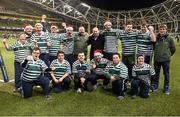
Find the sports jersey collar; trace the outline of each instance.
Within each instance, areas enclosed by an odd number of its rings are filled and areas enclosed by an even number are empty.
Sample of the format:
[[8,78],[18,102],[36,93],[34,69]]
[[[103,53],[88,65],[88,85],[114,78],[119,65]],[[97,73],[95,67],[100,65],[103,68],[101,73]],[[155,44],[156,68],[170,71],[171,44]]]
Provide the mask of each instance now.
[[63,65],[65,62],[65,60],[61,61],[63,62],[61,64],[57,58],[57,62],[59,65]]
[[113,65],[116,67],[120,65],[121,64],[121,60],[117,65]]
[[82,63],[78,60],[80,64],[84,64],[85,63],[85,59]]
[[109,32],[112,31],[112,27],[110,30],[105,29],[105,31]]
[[19,45],[24,46],[25,45],[27,41],[23,44],[19,41],[18,40],[18,44],[21,44]]
[[40,36],[44,35],[45,32],[41,31],[41,35],[39,35],[36,31],[36,35]]
[[141,67],[141,66],[137,64],[137,65],[139,68],[144,68],[145,64],[144,62],[144,65]]

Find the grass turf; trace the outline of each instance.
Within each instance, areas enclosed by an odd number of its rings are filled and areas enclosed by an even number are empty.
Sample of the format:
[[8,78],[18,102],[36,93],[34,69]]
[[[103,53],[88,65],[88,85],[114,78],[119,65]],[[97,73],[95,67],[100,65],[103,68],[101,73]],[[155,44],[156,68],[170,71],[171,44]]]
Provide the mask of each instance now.
[[[41,89],[35,89],[33,93],[33,97],[28,99],[22,99],[18,93],[13,93],[12,89],[14,86],[14,82],[4,83],[0,83],[0,116],[13,116],[11,115],[20,116],[52,116],[86,116],[84,115],[93,116],[126,116],[124,115],[133,116],[152,116],[156,115],[165,116],[172,115],[170,116],[176,115],[180,115],[180,101],[179,103],[180,95],[180,84],[179,86],[180,78],[180,64],[179,60],[180,56],[180,43],[176,44],[177,50],[175,54],[172,58],[171,67],[171,79],[170,81],[171,91],[169,96],[164,95],[162,91],[163,85],[163,76],[161,72],[160,85],[159,91],[151,94],[149,99],[143,99],[139,97],[135,98],[137,99],[132,100],[128,94],[126,95],[124,100],[122,101],[117,100],[115,96],[109,91],[104,90],[100,87],[96,90],[92,92],[84,92],[80,94],[77,94],[73,87],[68,91],[63,92],[58,94],[52,94],[52,99],[50,100],[45,99],[41,94]],[[3,45],[0,39],[0,49],[3,55],[3,56],[8,74],[9,78],[13,79],[14,70],[13,65],[13,52],[9,52],[4,49]],[[2,75],[0,71],[0,79],[2,79]],[[15,41],[13,40],[7,42],[12,43]]]

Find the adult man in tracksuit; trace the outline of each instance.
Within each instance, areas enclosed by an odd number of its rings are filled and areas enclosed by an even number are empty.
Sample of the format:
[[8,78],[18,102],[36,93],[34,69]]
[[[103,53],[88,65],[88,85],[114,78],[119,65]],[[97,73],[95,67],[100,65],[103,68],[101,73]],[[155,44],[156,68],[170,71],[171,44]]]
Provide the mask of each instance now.
[[163,67],[164,81],[164,93],[167,95],[171,94],[169,92],[169,86],[170,76],[169,72],[170,64],[170,60],[171,56],[175,53],[176,50],[174,41],[173,37],[170,36],[167,32],[167,26],[163,24],[161,26],[160,24],[159,30],[159,34],[157,35],[157,39],[155,40],[157,40],[154,46],[154,61],[155,73],[156,73],[154,81],[154,90],[155,92],[158,88],[159,82],[159,78],[161,66]]

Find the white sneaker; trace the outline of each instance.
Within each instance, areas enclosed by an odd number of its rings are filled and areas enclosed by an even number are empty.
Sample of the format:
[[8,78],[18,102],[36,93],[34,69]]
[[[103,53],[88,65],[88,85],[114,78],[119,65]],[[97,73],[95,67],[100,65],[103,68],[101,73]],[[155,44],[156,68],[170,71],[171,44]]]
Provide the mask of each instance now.
[[34,86],[37,88],[41,88],[41,86],[37,85],[38,86]]
[[166,96],[167,95],[170,95],[170,92],[169,91],[165,91]]
[[98,86],[98,84],[95,84],[93,87],[94,90],[96,90]]
[[118,96],[117,99],[119,100],[123,100],[125,98],[122,96]]
[[81,93],[82,92],[80,87],[79,89],[78,87],[77,92],[77,93]]

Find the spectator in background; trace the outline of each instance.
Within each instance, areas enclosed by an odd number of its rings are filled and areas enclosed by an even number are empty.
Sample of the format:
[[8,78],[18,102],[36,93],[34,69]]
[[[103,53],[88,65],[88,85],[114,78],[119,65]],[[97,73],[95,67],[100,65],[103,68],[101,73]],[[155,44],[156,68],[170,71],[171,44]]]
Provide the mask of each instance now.
[[3,41],[5,48],[9,51],[14,51],[15,56],[14,61],[14,65],[15,81],[15,87],[13,91],[16,92],[20,90],[21,84],[21,74],[23,70],[22,66],[21,68],[21,63],[27,56],[31,54],[31,49],[33,46],[32,44],[28,42],[26,38],[26,34],[22,33],[21,33],[19,37],[18,41],[13,44],[9,46],[6,41],[6,39],[3,39]]
[[103,37],[105,36],[99,33],[99,29],[96,27],[94,27],[92,31],[93,31],[92,35],[90,36],[89,37],[87,43],[89,45],[91,45],[90,54],[90,59],[91,61],[94,57],[94,51],[97,50],[101,50],[103,53],[105,38]]
[[164,86],[163,90],[166,95],[169,95],[170,93],[170,88],[169,84],[170,80],[170,75],[169,71],[170,67],[170,62],[171,56],[173,56],[176,50],[174,40],[174,38],[169,35],[167,31],[167,26],[165,24],[161,24],[159,27],[159,34],[157,36],[156,42],[154,46],[154,61],[155,73],[156,73],[154,81],[154,91],[157,91],[159,84],[159,78],[161,67],[162,65],[164,77]]
[[180,35],[178,34],[177,33],[175,37],[177,41],[179,44]]

